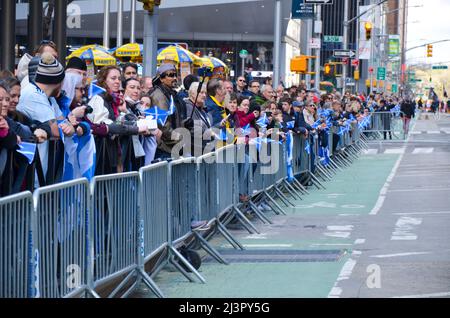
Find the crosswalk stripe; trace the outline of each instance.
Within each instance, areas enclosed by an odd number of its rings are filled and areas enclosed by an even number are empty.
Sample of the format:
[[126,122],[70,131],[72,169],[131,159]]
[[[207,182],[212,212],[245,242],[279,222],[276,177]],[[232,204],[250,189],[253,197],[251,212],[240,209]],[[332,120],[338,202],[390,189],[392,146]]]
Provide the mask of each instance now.
[[394,148],[390,149],[386,149],[384,153],[387,154],[401,154],[405,153],[405,149],[403,148]]
[[433,152],[434,150],[434,148],[415,148],[413,152],[411,153],[414,154],[429,154]]
[[429,131],[426,133],[431,134],[441,134],[441,131]]
[[413,131],[409,133],[412,135],[418,135],[423,133],[420,131]]

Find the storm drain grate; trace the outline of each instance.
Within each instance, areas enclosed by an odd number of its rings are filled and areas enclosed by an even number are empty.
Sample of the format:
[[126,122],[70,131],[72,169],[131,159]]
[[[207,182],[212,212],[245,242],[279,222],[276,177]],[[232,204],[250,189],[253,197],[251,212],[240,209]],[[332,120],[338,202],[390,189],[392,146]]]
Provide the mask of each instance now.
[[[246,250],[242,251],[238,250],[217,250],[229,263],[273,263],[284,262],[288,263],[305,262],[336,262],[345,254],[345,250],[291,250]],[[202,262],[214,262],[213,258],[209,256]]]

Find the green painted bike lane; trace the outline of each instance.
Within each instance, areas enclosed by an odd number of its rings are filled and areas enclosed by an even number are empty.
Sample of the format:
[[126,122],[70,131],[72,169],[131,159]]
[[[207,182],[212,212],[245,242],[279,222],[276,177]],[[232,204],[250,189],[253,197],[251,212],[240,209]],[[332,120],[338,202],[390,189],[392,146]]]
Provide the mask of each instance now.
[[[332,181],[324,183],[326,190],[310,189],[310,195],[302,196],[302,200],[290,200],[298,207],[285,209],[287,216],[273,216],[274,225],[264,225],[259,222],[254,222],[262,234],[250,235],[243,230],[232,230],[233,235],[249,250],[261,249],[268,250],[284,250],[288,249],[305,250],[342,250],[341,257],[336,261],[300,262],[266,262],[219,264],[215,262],[204,262],[199,271],[206,280],[206,284],[188,282],[180,273],[172,271],[164,271],[154,278],[166,296],[172,298],[227,298],[231,297],[256,298],[320,298],[327,297],[352,250],[355,239],[340,229],[336,230],[326,225],[340,225],[348,223],[348,216],[368,215],[378,199],[379,194],[399,155],[384,155],[363,156],[350,167],[334,176]],[[219,250],[232,248],[222,237],[217,236],[210,242]],[[147,297],[152,297],[149,292]]]

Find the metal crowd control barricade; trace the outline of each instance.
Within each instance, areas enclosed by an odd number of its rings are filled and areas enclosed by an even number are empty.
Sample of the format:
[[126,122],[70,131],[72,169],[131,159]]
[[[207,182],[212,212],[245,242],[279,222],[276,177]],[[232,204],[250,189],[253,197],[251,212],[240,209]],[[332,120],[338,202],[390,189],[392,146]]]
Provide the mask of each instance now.
[[[247,177],[249,181],[248,186],[249,199],[248,202],[241,202],[243,203],[234,207],[242,212],[242,210],[250,209],[258,219],[259,219],[264,223],[269,224],[273,223],[270,220],[258,206],[262,201],[268,180],[263,172],[265,164],[263,163],[262,152],[271,146],[270,144],[262,143],[259,151],[256,144],[248,144],[249,167]],[[251,233],[259,233],[259,230],[248,219],[248,227],[245,228]]]
[[[235,219],[251,234],[255,233],[259,233],[257,229],[250,220],[249,221],[240,208],[245,202],[240,202],[241,196],[250,198],[253,191],[252,186],[252,172],[253,166],[256,162],[255,158],[251,154],[252,149],[251,149],[250,145],[242,144],[238,144],[235,146],[231,145],[226,147],[227,150],[223,149],[221,150],[226,152],[226,161],[230,161],[235,163],[233,169],[233,189],[232,187],[233,195],[233,204],[229,212],[223,219],[219,220],[219,226],[223,225],[223,227]],[[234,247],[241,249],[243,249],[242,245],[236,241],[229,235],[230,240],[227,238]],[[222,158],[223,154],[219,153]],[[234,241],[235,244],[231,243]]]
[[[92,200],[90,218],[91,252],[93,256],[93,287],[97,289],[107,286],[115,286],[114,290],[108,297],[114,297],[129,283],[130,279],[141,273],[138,258],[138,243],[139,237],[138,233],[139,201],[139,174],[135,172],[125,173],[95,177],[91,185]],[[126,291],[126,295],[136,287],[136,283]]]
[[35,283],[33,273],[32,246],[32,227],[33,197],[29,191],[18,194],[2,198],[0,198],[0,298],[21,298],[34,297],[34,285]]
[[269,143],[263,143],[258,154],[259,159],[256,174],[262,177],[262,184],[254,184],[259,188],[256,196],[251,200],[253,201],[255,208],[258,203],[265,202],[275,214],[279,215],[281,214],[285,215],[284,209],[276,202],[275,198],[280,196],[280,191],[277,184],[282,182],[287,173],[286,166],[286,162],[284,158],[284,146],[276,142],[271,142]]
[[164,297],[162,292],[148,275],[145,270],[145,265],[157,256],[157,261],[154,267],[157,268],[170,251],[166,250],[169,246],[170,234],[169,192],[169,166],[168,162],[160,162],[139,169],[140,181],[140,201],[139,252],[141,260],[141,274],[146,285],[159,297]]
[[[306,141],[307,139],[309,143],[309,135],[306,139],[300,134],[294,134],[294,138],[293,140],[294,144],[293,149],[293,170],[294,178],[290,184],[293,189],[299,194],[309,194],[306,188],[302,185],[300,181],[303,177],[311,172],[310,168],[311,160],[311,145],[309,144],[309,153],[306,148]],[[302,198],[299,196],[300,200]]]
[[401,115],[404,113],[400,112],[372,112],[371,115],[371,122],[369,126],[363,131],[369,140],[370,139],[375,140],[383,138],[385,139],[389,138],[390,139],[404,140],[406,137],[403,130],[403,125]]
[[[217,225],[215,230],[221,233],[225,238],[234,248],[243,250],[244,248],[232,235],[225,226],[225,221],[230,220],[236,216],[236,207],[239,201],[239,184],[238,175],[240,170],[238,160],[238,146],[234,145],[229,145],[215,150],[216,166],[217,190],[218,208],[215,220]],[[215,234],[216,233],[207,234],[207,239]],[[239,216],[236,217],[241,223],[243,222]],[[238,208],[237,212],[241,212]]]
[[92,296],[97,297],[96,293],[91,290],[89,286],[90,277],[88,272],[89,256],[87,252],[88,238],[89,184],[85,178],[37,189],[34,194],[35,211],[35,226],[33,231],[35,240],[34,253],[35,261],[37,265],[35,269],[36,282],[36,297],[53,298],[82,296],[89,292]]
[[175,257],[191,272],[194,274],[201,283],[205,283],[205,280],[191,264],[178,252],[174,246],[182,244],[192,235],[191,224],[193,220],[199,220],[200,214],[198,210],[197,193],[198,189],[196,163],[196,159],[191,157],[170,162],[169,167],[169,183],[170,189],[169,194],[169,206],[170,216],[169,220],[171,227],[171,236],[169,242],[172,253],[170,260],[173,265],[191,282],[195,281],[181,265],[176,261]]

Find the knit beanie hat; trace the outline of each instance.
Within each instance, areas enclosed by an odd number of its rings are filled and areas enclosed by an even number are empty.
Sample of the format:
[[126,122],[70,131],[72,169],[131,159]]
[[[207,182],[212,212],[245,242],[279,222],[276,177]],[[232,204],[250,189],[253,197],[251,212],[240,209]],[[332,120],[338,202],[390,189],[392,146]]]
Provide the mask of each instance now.
[[87,71],[87,66],[85,61],[78,57],[72,57],[68,62],[66,66],[66,69],[75,69],[83,71]]
[[55,58],[49,53],[44,53],[41,57],[39,63],[36,74],[35,82],[43,84],[59,84],[64,80],[65,76],[64,68],[59,61]]

